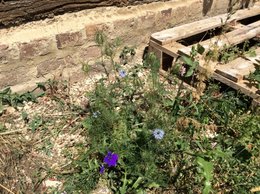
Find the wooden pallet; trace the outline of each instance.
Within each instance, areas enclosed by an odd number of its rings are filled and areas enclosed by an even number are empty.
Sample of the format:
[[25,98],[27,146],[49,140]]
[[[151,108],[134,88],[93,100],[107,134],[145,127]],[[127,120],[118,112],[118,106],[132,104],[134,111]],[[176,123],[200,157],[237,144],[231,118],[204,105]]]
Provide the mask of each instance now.
[[[176,27],[152,34],[150,39],[149,48],[149,52],[153,52],[160,60],[162,70],[167,70],[167,68],[171,67],[180,55],[189,55],[192,47],[198,43],[208,50],[216,45],[220,50],[226,47],[233,46],[244,42],[247,40],[254,38],[260,38],[260,3],[251,8],[238,11],[227,20],[227,14],[225,14],[202,20]],[[226,64],[219,64],[216,62],[211,61],[206,63],[201,55],[200,58],[199,70],[205,69],[205,64],[207,65],[207,69],[212,69],[214,73],[212,77],[217,80],[247,95],[257,102],[260,102],[260,91],[255,87],[251,85],[248,80],[244,79],[246,76],[255,71],[255,65],[260,65],[260,48],[257,48],[256,53],[256,57],[251,57],[247,56],[242,58],[240,57]],[[204,37],[211,31],[223,27],[223,23],[225,20],[225,25],[229,30],[227,33],[214,36],[207,39],[206,40],[200,39],[195,43],[188,44],[183,42],[191,40],[197,37]]]

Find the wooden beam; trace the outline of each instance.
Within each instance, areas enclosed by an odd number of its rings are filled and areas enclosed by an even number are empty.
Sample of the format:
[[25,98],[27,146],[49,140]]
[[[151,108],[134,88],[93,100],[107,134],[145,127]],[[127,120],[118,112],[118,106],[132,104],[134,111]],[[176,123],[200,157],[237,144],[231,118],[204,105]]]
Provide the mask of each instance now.
[[256,100],[256,101],[260,101],[260,95],[256,93],[260,90],[250,84],[249,81],[245,80],[243,80],[239,82],[236,83],[229,79],[224,77],[221,75],[217,73],[213,73],[212,77],[217,80],[239,91],[240,91],[250,97]]
[[29,21],[42,19],[52,17],[55,15],[61,14],[69,12],[73,12],[85,9],[90,9],[98,7],[113,6],[126,6],[140,4],[156,2],[160,0],[5,0],[0,2],[0,27],[4,28],[3,27],[11,25],[16,25],[26,21]]
[[[225,46],[231,46],[236,45],[250,39],[255,37],[260,34],[260,20],[256,22],[255,22],[237,29],[219,36],[214,37],[210,39],[200,42],[200,46],[201,44],[206,50],[210,49],[213,45],[216,45],[218,48],[219,49],[223,48]],[[191,46],[188,47],[192,47],[192,44]]]
[[239,82],[243,80],[244,77],[255,71],[255,67],[251,61],[239,57],[232,61],[226,64],[219,64],[216,66],[216,70],[215,72],[235,82]]

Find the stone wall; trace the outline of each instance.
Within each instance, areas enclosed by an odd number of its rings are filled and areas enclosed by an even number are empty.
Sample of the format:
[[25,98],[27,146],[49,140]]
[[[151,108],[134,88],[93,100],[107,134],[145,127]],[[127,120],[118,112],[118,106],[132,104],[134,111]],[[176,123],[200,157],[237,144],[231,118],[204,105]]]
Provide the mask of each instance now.
[[98,8],[56,16],[54,18],[37,21],[18,26],[0,30],[0,90],[10,85],[14,91],[19,91],[31,88],[38,82],[43,81],[49,78],[54,79],[62,73],[65,78],[69,78],[76,81],[82,79],[84,75],[81,69],[83,63],[91,60],[95,60],[100,55],[100,51],[93,40],[96,30],[104,30],[107,35],[111,38],[120,37],[123,41],[124,45],[136,46],[141,51],[149,41],[150,34],[164,29],[192,21],[226,12],[229,4],[228,0],[212,0],[211,4],[207,4],[201,0],[172,0],[165,2],[156,2],[148,4],[126,7],[112,7]]

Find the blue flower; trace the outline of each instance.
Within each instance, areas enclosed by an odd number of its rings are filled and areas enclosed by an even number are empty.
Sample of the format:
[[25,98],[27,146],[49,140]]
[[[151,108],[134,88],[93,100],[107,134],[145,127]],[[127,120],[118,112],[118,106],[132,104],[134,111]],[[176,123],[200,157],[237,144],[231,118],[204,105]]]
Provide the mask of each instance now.
[[105,170],[105,168],[103,164],[100,168],[100,172],[99,170],[100,174],[103,174]]
[[98,111],[95,112],[94,111],[92,116],[95,118],[99,117],[98,116],[98,115],[102,114]]
[[113,153],[110,151],[108,151],[108,153],[105,157],[103,162],[107,164],[109,168],[110,167],[115,167],[117,164],[118,158],[119,158],[117,154]]
[[122,78],[126,77],[127,74],[125,70],[120,70],[119,72],[119,76]]
[[156,128],[153,132],[153,134],[154,138],[159,140],[163,139],[165,133],[162,129]]

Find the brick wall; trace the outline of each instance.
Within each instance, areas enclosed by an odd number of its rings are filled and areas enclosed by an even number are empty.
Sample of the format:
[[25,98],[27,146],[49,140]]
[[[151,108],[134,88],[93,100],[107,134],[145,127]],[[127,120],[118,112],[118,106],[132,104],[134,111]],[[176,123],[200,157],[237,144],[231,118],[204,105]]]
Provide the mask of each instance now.
[[160,2],[129,7],[117,8],[115,7],[94,9],[90,11],[83,11],[77,14],[73,13],[47,20],[35,22],[12,28],[0,30],[0,90],[10,85],[16,91],[28,89],[35,85],[36,82],[43,81],[49,78],[53,78],[62,71],[73,80],[79,80],[85,76],[81,70],[82,63],[95,59],[100,56],[100,52],[93,40],[96,30],[104,30],[110,38],[120,37],[125,45],[132,45],[137,46],[141,51],[144,47],[144,45],[148,43],[150,34],[173,26],[207,17],[211,15],[215,15],[226,12],[228,4],[227,0],[215,0],[208,11],[206,17],[203,11],[203,2],[200,0],[174,0],[166,2]]

